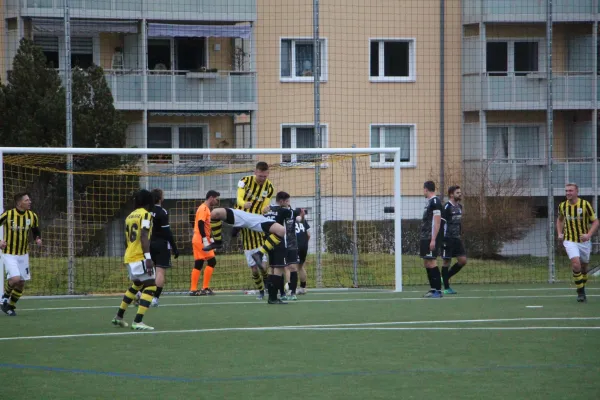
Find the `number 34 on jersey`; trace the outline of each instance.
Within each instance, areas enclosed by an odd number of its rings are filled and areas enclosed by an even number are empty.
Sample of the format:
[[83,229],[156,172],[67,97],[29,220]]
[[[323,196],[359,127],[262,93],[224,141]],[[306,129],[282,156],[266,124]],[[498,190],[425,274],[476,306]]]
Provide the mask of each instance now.
[[148,239],[150,239],[152,228],[152,214],[145,209],[139,208],[134,211],[126,218],[125,225],[126,246],[127,246],[124,258],[124,263],[131,263],[144,260],[144,253],[142,248],[140,230],[143,229],[148,229]]

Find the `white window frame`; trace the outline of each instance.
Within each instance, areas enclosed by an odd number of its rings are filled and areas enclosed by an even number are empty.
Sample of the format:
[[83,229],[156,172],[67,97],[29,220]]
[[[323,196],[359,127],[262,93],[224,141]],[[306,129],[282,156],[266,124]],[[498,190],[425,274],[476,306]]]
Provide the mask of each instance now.
[[[147,128],[171,128],[171,149],[179,149],[179,128],[203,128],[206,133],[205,139],[206,143],[205,149],[210,149],[210,128],[208,123],[195,123],[191,124],[175,123],[150,123]],[[174,154],[172,160],[172,164],[180,164],[180,155]],[[210,159],[210,155],[206,155],[202,158],[206,160]],[[146,137],[145,145],[147,149],[148,143],[148,137]],[[148,164],[154,164],[150,159]]]
[[[488,128],[508,128],[508,140],[509,144],[508,153],[508,158],[496,160],[495,162],[504,162],[508,163],[519,160],[529,164],[545,163],[546,157],[546,143],[547,139],[546,128],[545,124],[533,123],[490,123],[486,125],[485,134],[485,141],[484,143],[485,159],[489,161],[494,161],[494,159],[489,158],[488,151],[488,143],[489,139],[488,132]],[[534,128],[538,128],[538,133],[541,140],[538,141],[539,151],[540,157],[536,159],[528,161],[523,161],[525,160],[515,158],[515,149],[516,145],[515,128]]]
[[[382,149],[386,148],[385,143],[385,127],[407,127],[411,129],[410,137],[411,141],[410,158],[410,162],[400,162],[400,168],[415,168],[417,165],[417,125],[413,123],[374,123],[369,125],[368,135],[369,139],[369,148]],[[374,162],[370,160],[370,164],[371,168],[394,168],[394,162],[385,162],[385,154],[379,153],[380,161],[378,162]],[[371,133],[373,128],[380,128],[379,134],[381,147],[373,147],[371,140]]]
[[[155,37],[149,36],[146,40],[146,50],[149,44],[149,40],[169,40],[170,44],[170,50],[171,68],[167,70],[172,72],[177,71],[186,71],[184,70],[175,69],[174,66],[176,62],[175,41],[175,37]],[[205,44],[205,52],[206,68],[209,69],[210,67],[210,63],[209,54],[210,54],[209,47],[209,38],[205,36],[204,40]],[[150,69],[148,65],[144,67],[149,71],[156,71],[151,69]],[[146,58],[146,64],[148,61],[147,56]]]
[[[295,56],[296,52],[295,47],[295,43],[298,41],[302,42],[307,41],[313,42],[315,40],[310,37],[279,37],[279,76],[281,82],[314,82],[314,76],[295,76],[296,68],[296,61]],[[291,66],[291,76],[287,77],[281,75],[282,67],[281,52],[282,54],[282,42],[285,40],[291,40],[292,44],[291,49],[292,53]],[[321,71],[320,82],[326,82],[328,78],[328,39],[326,38],[320,37],[321,45]]]
[[[282,123],[280,126],[280,133],[279,137],[280,141],[280,148],[284,149],[283,144],[283,128],[291,128],[291,141],[292,149],[296,148],[297,141],[296,134],[296,128],[313,128],[315,124],[311,123]],[[310,163],[299,161],[297,159],[297,154],[291,154],[291,162],[284,162],[281,154],[280,161],[283,166],[303,166],[307,168],[314,168]],[[329,148],[329,123],[321,123],[320,125],[325,131],[321,138],[322,148]],[[321,163],[321,167],[325,168],[329,165],[326,163]]]
[[[499,38],[493,37],[495,38],[486,38],[486,41],[484,51],[485,74],[493,73],[502,71],[487,71],[487,43],[498,42],[503,42],[507,43],[507,75],[511,76],[515,74],[514,65],[515,65],[514,52],[514,46],[516,42],[538,42],[538,72],[533,71],[529,73],[545,73],[546,69],[546,52],[545,37],[507,37]],[[506,124],[501,126],[507,126]]]
[[[394,37],[390,38],[378,37],[369,38],[368,47],[369,56],[368,57],[368,72],[369,81],[374,82],[416,82],[417,76],[417,55],[416,48],[417,46],[415,37],[405,38],[407,37]],[[384,46],[381,45],[385,42],[409,42],[409,77],[387,77],[384,75],[385,67],[385,61]],[[379,76],[371,76],[371,42],[379,42]]]

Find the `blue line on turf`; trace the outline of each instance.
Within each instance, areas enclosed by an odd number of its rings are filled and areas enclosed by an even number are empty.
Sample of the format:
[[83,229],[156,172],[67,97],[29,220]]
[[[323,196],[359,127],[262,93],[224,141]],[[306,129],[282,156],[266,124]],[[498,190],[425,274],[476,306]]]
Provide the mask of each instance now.
[[146,375],[141,374],[66,368],[17,364],[0,363],[0,368],[27,370],[34,370],[50,372],[58,372],[89,375],[107,376],[111,377],[189,383],[195,383],[199,382],[206,383],[235,382],[288,379],[322,378],[336,376],[366,376],[393,375],[436,372],[441,373],[466,373],[496,371],[535,370],[544,369],[599,369],[599,365],[560,364],[489,366],[483,367],[461,368],[423,368],[386,370],[323,372],[254,376],[222,377],[207,377],[201,378]]

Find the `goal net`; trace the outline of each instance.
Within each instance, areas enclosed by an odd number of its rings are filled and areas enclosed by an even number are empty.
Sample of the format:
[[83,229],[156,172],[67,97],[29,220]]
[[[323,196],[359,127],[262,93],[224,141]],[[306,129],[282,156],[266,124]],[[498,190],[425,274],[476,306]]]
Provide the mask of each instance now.
[[[5,210],[14,207],[13,198],[16,193],[27,192],[32,199],[32,210],[39,215],[44,246],[30,245],[30,262],[32,278],[28,285],[28,294],[51,295],[121,292],[128,279],[123,263],[125,247],[124,220],[133,209],[133,195],[139,188],[164,190],[164,204],[180,254],[167,274],[165,292],[187,292],[190,287],[190,274],[194,266],[192,246],[195,213],[210,189],[220,192],[220,207],[232,207],[236,201],[238,182],[244,176],[253,175],[257,161],[266,161],[270,166],[269,177],[275,188],[271,204],[275,204],[275,194],[281,190],[290,193],[292,207],[306,209],[310,235],[306,265],[308,287],[339,288],[401,288],[400,253],[396,251],[395,218],[399,220],[401,214],[388,212],[399,200],[399,182],[395,182],[394,153],[373,153],[374,149],[356,149],[300,150],[296,153],[277,149],[247,151],[147,149],[102,149],[94,153],[77,152],[71,155],[73,168],[68,170],[66,149],[20,149],[16,155],[13,150],[2,153],[2,203]],[[254,286],[244,253],[240,235],[232,236],[230,227],[224,226],[224,248],[217,253],[217,263],[211,283],[213,290],[253,290]],[[69,173],[73,176],[73,204],[68,208],[67,185]],[[70,230],[68,209],[73,209]]]

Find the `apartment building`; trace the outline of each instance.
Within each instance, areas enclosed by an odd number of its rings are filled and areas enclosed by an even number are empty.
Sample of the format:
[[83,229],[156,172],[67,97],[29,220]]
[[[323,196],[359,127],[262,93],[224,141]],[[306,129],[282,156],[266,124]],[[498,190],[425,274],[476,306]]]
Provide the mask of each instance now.
[[[598,135],[598,28],[599,4],[597,0],[553,1],[552,43],[549,50],[546,29],[546,2],[520,0],[506,1],[484,0],[466,0],[462,2],[463,14],[463,60],[462,64],[463,86],[463,160],[467,171],[476,169],[483,164],[489,166],[490,177],[497,182],[507,179],[520,179],[527,184],[522,194],[529,196],[546,196],[548,192],[547,171],[548,149],[547,108],[547,64],[551,62],[553,73],[551,84],[554,128],[553,153],[554,162],[552,183],[555,196],[564,196],[564,182],[576,182],[580,187],[580,195],[597,197],[600,171],[598,161],[600,146]],[[541,205],[546,199],[539,198]]]

